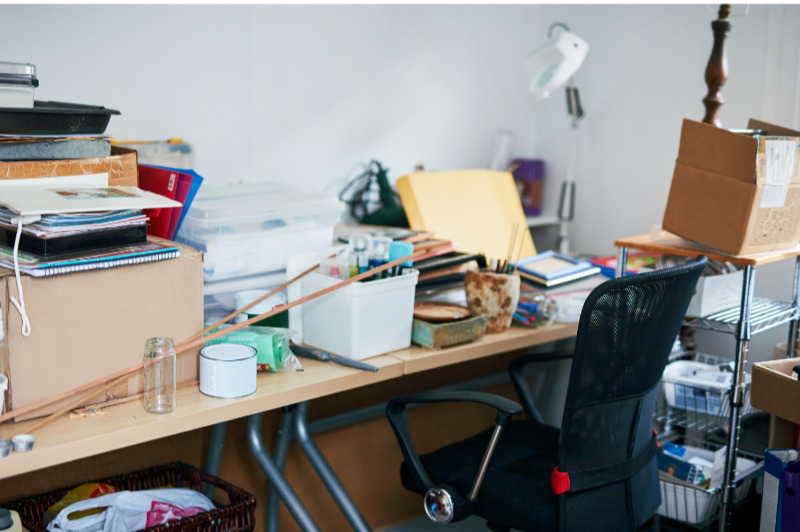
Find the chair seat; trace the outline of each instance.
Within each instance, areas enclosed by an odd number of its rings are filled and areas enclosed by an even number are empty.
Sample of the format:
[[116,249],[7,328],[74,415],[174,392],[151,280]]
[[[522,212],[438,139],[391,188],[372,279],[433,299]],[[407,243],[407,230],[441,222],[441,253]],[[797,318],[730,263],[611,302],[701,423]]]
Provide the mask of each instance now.
[[[479,492],[475,514],[488,520],[520,530],[557,530],[557,498],[550,488],[549,479],[555,466],[558,447],[559,430],[549,426],[527,421],[512,421],[503,432]],[[423,466],[433,482],[451,485],[465,496],[471,488],[477,473],[477,468],[487,447],[491,434],[491,429],[467,439],[422,456]],[[401,471],[401,478],[404,486],[411,491],[417,491],[404,462]],[[540,478],[543,482],[531,482],[531,478]]]

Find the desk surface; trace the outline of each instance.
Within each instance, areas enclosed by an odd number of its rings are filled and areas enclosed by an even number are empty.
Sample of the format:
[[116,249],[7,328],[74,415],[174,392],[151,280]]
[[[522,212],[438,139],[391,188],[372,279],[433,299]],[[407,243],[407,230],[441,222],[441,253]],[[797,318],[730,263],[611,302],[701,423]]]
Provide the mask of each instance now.
[[614,246],[668,254],[691,257],[706,255],[709,259],[743,265],[757,266],[779,261],[792,257],[800,256],[800,248],[789,250],[763,253],[741,256],[733,256],[713,252],[692,244],[677,236],[662,231],[658,241],[654,241],[651,234],[640,235],[616,240]]
[[[504,333],[488,335],[481,341],[440,350],[431,350],[414,347],[367,360],[381,369],[376,372],[356,370],[335,364],[303,359],[304,372],[287,373],[259,373],[257,392],[244,398],[222,399],[205,396],[194,386],[178,389],[176,410],[168,414],[158,415],[145,413],[140,401],[133,401],[105,408],[97,415],[71,419],[65,416],[40,429],[35,435],[37,439],[34,450],[28,453],[14,453],[0,460],[0,479],[6,478],[157,439],[301,402],[435,368],[572,337],[577,331],[577,324],[556,324],[550,329],[513,328]],[[0,425],[0,435],[4,440],[24,432],[40,420]]]

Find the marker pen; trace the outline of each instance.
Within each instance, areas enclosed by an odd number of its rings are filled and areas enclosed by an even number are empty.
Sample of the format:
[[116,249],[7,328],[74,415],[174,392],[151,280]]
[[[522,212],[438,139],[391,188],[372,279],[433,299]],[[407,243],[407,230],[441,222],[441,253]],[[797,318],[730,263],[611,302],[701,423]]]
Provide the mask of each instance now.
[[[401,241],[393,241],[389,248],[389,254],[388,261],[391,262],[406,256],[412,255],[414,252],[414,247],[413,243]],[[413,261],[410,258],[400,265],[390,268],[388,276],[395,276],[402,273],[405,269],[409,268],[413,265]]]

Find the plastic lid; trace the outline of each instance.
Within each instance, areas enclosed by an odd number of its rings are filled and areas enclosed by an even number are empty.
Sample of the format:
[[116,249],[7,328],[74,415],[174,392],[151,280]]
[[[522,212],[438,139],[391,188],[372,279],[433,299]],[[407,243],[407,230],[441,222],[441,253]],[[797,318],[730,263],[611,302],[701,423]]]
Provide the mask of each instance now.
[[216,344],[202,348],[200,354],[204,358],[223,361],[233,361],[249,359],[256,356],[256,349],[249,346],[238,344],[227,343],[223,344]]
[[0,508],[0,530],[9,529],[13,524],[13,519],[9,510],[5,508]]
[[344,211],[344,206],[335,195],[317,191],[294,188],[274,182],[265,182],[234,186],[200,189],[185,219],[186,224],[192,226],[209,226],[226,225],[301,216],[311,216],[318,213],[340,213]]
[[36,66],[28,63],[22,63],[4,62],[0,61],[0,83],[26,84],[27,85],[38,86],[38,80],[36,76]]

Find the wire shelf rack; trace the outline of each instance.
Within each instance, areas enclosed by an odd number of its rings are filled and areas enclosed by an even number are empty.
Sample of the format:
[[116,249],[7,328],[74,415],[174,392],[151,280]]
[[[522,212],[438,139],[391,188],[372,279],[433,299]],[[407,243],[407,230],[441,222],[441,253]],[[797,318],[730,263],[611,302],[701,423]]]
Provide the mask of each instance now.
[[[800,316],[800,309],[791,303],[775,301],[763,298],[754,298],[750,316],[751,334],[772,328],[788,322]],[[740,309],[738,306],[703,317],[686,317],[684,324],[695,328],[735,334],[739,321]]]

